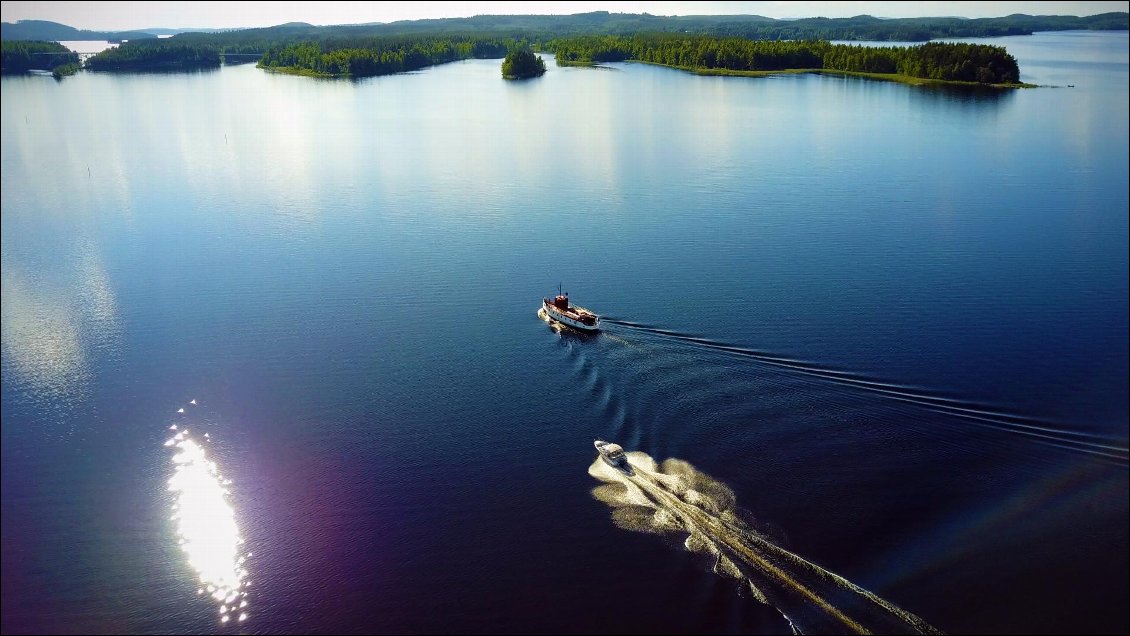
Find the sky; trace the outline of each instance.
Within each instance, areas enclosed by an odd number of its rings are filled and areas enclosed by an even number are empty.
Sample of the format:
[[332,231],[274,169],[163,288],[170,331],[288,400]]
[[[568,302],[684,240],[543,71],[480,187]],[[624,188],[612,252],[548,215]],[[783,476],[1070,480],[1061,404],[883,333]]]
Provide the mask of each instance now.
[[146,28],[230,28],[271,26],[288,22],[305,22],[318,25],[345,24],[492,14],[568,14],[602,10],[617,13],[650,13],[656,15],[751,14],[777,18],[816,17],[846,17],[863,14],[885,17],[921,17],[928,16],[999,17],[1014,13],[1085,16],[1114,11],[1130,12],[1130,1],[876,1],[792,2],[788,1],[680,2],[661,1],[415,2],[371,2],[295,1],[249,2],[227,0],[180,2],[72,1],[47,2],[5,1],[0,4],[3,22],[27,19],[48,20],[82,29],[101,30],[122,30]]

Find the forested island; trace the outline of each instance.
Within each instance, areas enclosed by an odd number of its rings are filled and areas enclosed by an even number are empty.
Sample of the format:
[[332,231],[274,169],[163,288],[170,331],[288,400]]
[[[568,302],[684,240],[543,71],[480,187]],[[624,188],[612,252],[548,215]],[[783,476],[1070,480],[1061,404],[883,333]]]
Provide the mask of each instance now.
[[[755,74],[791,70],[866,74],[896,81],[968,82],[1009,86],[1018,85],[1019,73],[1015,60],[1000,47],[965,44],[931,44],[894,48],[834,45],[827,40],[889,40],[924,41],[932,38],[1031,34],[1036,30],[1095,29],[1128,30],[1130,13],[1109,13],[1086,17],[1017,15],[980,19],[944,18],[879,19],[870,16],[781,20],[749,15],[715,16],[663,16],[596,12],[570,15],[481,16],[360,25],[318,26],[295,22],[268,28],[184,33],[165,39],[131,40],[88,59],[87,68],[99,71],[170,71],[218,68],[227,56],[244,61],[258,59],[259,68],[302,75],[361,78],[403,72],[469,58],[502,58],[510,51],[529,49],[553,51],[561,65],[630,60],[661,64],[704,74]],[[13,33],[44,32],[63,25],[34,21],[3,25],[6,44]]]
[[103,51],[87,60],[86,67],[94,71],[178,71],[217,68],[221,65],[220,48],[205,44],[191,44],[170,38],[133,41]]
[[31,70],[51,70],[56,77],[72,74],[79,69],[79,55],[57,42],[35,41],[5,41],[0,44],[0,73],[25,73]]
[[546,71],[546,67],[542,58],[528,49],[519,49],[509,52],[505,57],[501,67],[503,79],[524,79],[542,76]]
[[758,41],[735,38],[665,34],[644,34],[629,36],[588,36],[558,39],[546,43],[546,49],[555,52],[558,65],[587,64],[633,60],[658,64],[703,73],[754,74],[787,71],[826,71],[891,76],[885,79],[909,79],[973,83],[1003,86],[1020,86],[1018,62],[1003,47],[977,44],[932,42],[909,47],[871,47],[854,45],[832,44],[826,41]]

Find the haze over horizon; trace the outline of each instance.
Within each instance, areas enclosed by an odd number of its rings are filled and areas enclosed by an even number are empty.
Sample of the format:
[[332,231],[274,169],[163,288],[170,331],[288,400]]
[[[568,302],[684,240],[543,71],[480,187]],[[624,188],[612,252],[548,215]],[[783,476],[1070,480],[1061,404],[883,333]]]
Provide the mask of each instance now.
[[595,11],[661,15],[705,15],[750,14],[774,18],[849,17],[864,14],[889,18],[954,16],[970,18],[1001,17],[1012,14],[1089,16],[1102,13],[1130,11],[1130,1],[1036,1],[949,2],[943,1],[909,2],[905,1],[801,2],[777,1],[705,2],[634,1],[593,1],[525,3],[511,2],[320,2],[233,3],[229,2],[2,2],[0,6],[2,21],[47,20],[86,30],[126,30],[152,28],[250,28],[271,26],[291,22],[303,22],[319,25],[352,24],[495,14],[571,14]]

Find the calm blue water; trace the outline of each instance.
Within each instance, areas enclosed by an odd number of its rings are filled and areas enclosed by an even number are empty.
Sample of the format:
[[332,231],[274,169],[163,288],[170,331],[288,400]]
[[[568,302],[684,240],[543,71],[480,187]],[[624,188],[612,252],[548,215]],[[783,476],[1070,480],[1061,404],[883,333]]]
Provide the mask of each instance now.
[[[627,63],[604,69],[555,68],[534,82],[502,82],[497,61],[469,61],[359,82],[289,78],[242,65],[198,74],[2,78],[2,619],[4,632],[601,632],[662,633],[787,632],[787,621],[674,542],[618,528],[591,492],[594,436],[661,458],[680,458],[731,487],[739,505],[789,549],[950,632],[1125,632],[1128,628],[1128,34],[1060,33],[999,39],[1019,60],[1024,81],[1065,87],[975,94],[834,77],[716,78]],[[554,333],[534,313],[561,280],[575,301],[605,315],[605,332],[591,339]],[[233,603],[211,598],[198,570],[241,590]],[[185,428],[210,460],[172,461]]]

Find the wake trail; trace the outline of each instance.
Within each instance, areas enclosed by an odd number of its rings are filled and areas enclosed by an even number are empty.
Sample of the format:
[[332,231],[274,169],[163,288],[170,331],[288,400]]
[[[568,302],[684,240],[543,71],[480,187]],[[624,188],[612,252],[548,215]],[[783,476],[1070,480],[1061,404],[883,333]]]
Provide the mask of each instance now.
[[625,529],[662,534],[687,534],[684,544],[689,551],[709,554],[716,558],[715,572],[745,581],[757,599],[775,608],[800,632],[869,634],[878,633],[938,634],[942,633],[914,614],[901,609],[876,595],[778,545],[746,524],[730,489],[681,460],[668,459],[660,468],[651,457],[641,452],[627,453],[635,475],[628,476],[598,459],[589,469],[590,475],[606,483],[593,490],[593,496],[613,507],[613,521]]
[[1130,449],[1101,435],[1065,429],[1048,422],[1022,415],[999,412],[987,406],[963,400],[930,394],[916,388],[869,378],[861,374],[823,367],[816,364],[750,348],[732,345],[639,323],[603,316],[603,323],[708,350],[748,359],[767,366],[783,369],[789,372],[872,393],[887,399],[924,408],[979,426],[1024,436],[1068,450],[1093,455],[1121,465],[1130,464]]

